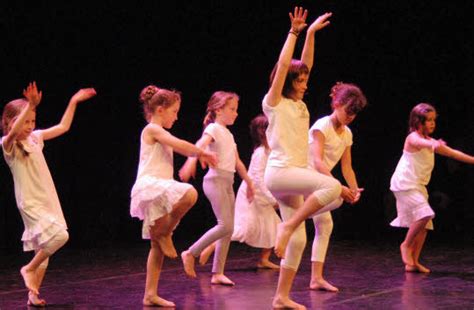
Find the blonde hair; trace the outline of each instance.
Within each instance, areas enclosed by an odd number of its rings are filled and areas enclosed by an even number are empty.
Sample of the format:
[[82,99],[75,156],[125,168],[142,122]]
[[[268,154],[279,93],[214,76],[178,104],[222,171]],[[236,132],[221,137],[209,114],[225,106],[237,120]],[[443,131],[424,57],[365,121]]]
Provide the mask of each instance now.
[[[28,103],[27,99],[21,98],[13,100],[6,104],[3,110],[2,116],[2,120],[1,125],[4,135],[8,135],[10,129],[10,125],[18,116]],[[21,151],[24,156],[28,156],[28,152],[24,149],[23,144],[19,141],[15,141],[16,145]]]
[[238,101],[239,97],[236,93],[231,92],[219,91],[215,91],[212,95],[208,102],[207,106],[206,115],[203,122],[204,126],[205,127],[211,123],[215,122],[216,115],[216,111],[221,108],[225,107],[229,100],[236,98]]
[[158,106],[163,106],[165,109],[172,105],[176,102],[181,100],[181,95],[178,91],[174,90],[169,90],[158,87],[154,85],[148,85],[141,91],[139,96],[139,100],[143,105],[144,116],[147,121],[151,121],[151,117]]

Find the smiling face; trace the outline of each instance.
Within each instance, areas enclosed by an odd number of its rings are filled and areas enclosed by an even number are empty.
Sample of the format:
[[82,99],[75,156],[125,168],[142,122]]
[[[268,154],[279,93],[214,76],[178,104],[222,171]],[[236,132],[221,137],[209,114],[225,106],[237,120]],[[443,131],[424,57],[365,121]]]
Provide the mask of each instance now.
[[157,107],[156,112],[156,113],[161,121],[161,124],[163,128],[170,129],[174,124],[174,123],[178,118],[178,114],[180,107],[180,101],[178,100],[166,108],[162,106]]
[[[32,111],[28,111],[27,114],[26,119],[18,136],[17,137],[18,140],[23,140],[27,138],[32,132],[35,128],[36,122],[36,112]],[[13,121],[12,121],[10,126],[13,125]]]
[[237,111],[238,109],[238,99],[235,97],[231,97],[233,98],[228,99],[225,105],[221,108],[216,110],[216,121],[221,124],[225,126],[233,125],[238,115]]

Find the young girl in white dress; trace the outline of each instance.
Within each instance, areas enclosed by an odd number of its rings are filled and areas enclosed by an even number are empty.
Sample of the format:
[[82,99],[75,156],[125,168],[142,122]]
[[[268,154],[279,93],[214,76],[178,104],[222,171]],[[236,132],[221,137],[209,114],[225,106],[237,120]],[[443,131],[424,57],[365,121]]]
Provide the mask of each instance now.
[[[255,117],[251,122],[249,127],[251,135],[255,148],[252,155],[248,171],[248,175],[253,182],[255,190],[254,200],[250,202],[247,197],[247,182],[242,182],[237,193],[235,205],[235,215],[234,230],[231,240],[244,243],[256,248],[262,248],[261,254],[256,268],[262,268],[279,269],[279,266],[270,261],[271,253],[275,243],[276,233],[277,226],[281,221],[276,211],[278,204],[276,200],[264,184],[263,179],[270,149],[266,140],[265,132],[268,125],[268,119],[262,114]],[[201,265],[205,264],[215,248],[215,243],[203,251],[200,256],[199,262]]]
[[[359,201],[362,189],[359,188],[352,165],[351,147],[353,143],[351,131],[348,126],[355,118],[358,112],[362,110],[367,104],[365,96],[357,85],[339,82],[332,87],[330,96],[332,99],[331,106],[333,110],[332,114],[318,119],[309,130],[309,151],[310,165],[320,173],[333,177],[331,171],[341,160],[341,171],[348,186],[343,186],[340,198],[332,202],[334,207],[338,207],[345,201],[350,204],[354,204]],[[332,214],[328,211],[313,217],[315,232],[312,249],[311,264],[312,268],[310,286],[314,290],[323,290],[335,292],[339,289],[326,281],[323,276],[323,268],[333,226]]]
[[402,155],[391,179],[390,189],[396,197],[397,218],[391,222],[391,226],[408,228],[406,236],[400,247],[401,255],[406,271],[413,272],[430,273],[429,269],[422,265],[419,260],[428,230],[433,230],[432,220],[435,214],[428,202],[428,195],[426,187],[430,180],[435,161],[434,153],[449,157],[470,164],[474,164],[474,157],[449,147],[442,139],[435,139],[431,137],[435,129],[437,115],[434,107],[426,103],[420,103],[412,109],[409,119],[409,133],[405,141]]
[[26,286],[29,290],[27,305],[43,307],[47,304],[44,299],[39,298],[39,290],[44,278],[50,257],[67,242],[69,236],[67,231],[67,227],[56,190],[47,164],[43,154],[44,141],[52,139],[62,135],[70,129],[78,103],[93,97],[96,93],[94,89],[82,89],[72,96],[60,122],[56,125],[42,130],[35,130],[36,114],[36,109],[42,99],[42,92],[38,90],[34,81],[23,92],[24,98],[11,101],[4,108],[2,118],[3,137],[2,142],[3,155],[11,171],[14,181],[16,203],[23,221],[25,229],[22,238],[24,251],[36,251],[33,259],[26,265],[22,267],[20,271]]
[[173,180],[173,152],[175,151],[185,156],[194,156],[212,165],[216,163],[215,155],[199,148],[190,143],[175,137],[167,131],[176,121],[181,102],[181,98],[178,92],[159,88],[153,85],[144,88],[140,95],[140,100],[143,104],[145,117],[148,122],[141,134],[140,157],[136,181],[132,189],[130,211],[132,217],[136,217],[143,221],[142,239],[151,239],[151,246],[148,257],[145,290],[142,305],[152,306],[175,307],[174,303],[158,296],[158,284],[163,262],[165,256],[176,258],[177,254],[171,237],[174,230],[183,216],[195,203],[197,199],[197,192],[191,185]]
[[[233,189],[234,175],[236,171],[248,187],[247,196],[251,201],[254,192],[253,185],[247,173],[245,166],[240,159],[233,136],[227,127],[233,124],[237,116],[238,102],[239,98],[236,93],[217,91],[211,97],[207,106],[207,114],[204,121],[205,128],[202,136],[196,145],[203,148],[208,147],[217,154],[218,162],[217,167],[210,167],[204,178],[203,185],[204,193],[211,203],[213,211],[217,219],[217,224],[209,230],[187,250],[181,254],[186,274],[191,277],[196,277],[194,266],[196,257],[199,257],[203,250],[217,240],[212,271],[211,284],[226,285],[234,285],[234,282],[224,275],[224,269],[234,226],[234,219],[235,197]],[[181,180],[187,181],[190,177],[195,175],[196,159],[188,159],[180,171]]]

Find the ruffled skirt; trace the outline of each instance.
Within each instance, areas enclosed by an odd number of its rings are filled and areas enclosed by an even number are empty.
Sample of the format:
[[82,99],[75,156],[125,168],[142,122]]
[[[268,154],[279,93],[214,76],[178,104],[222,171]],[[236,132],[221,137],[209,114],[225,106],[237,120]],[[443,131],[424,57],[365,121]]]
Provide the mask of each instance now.
[[241,242],[257,248],[273,248],[275,244],[277,225],[282,222],[273,205],[268,204],[258,204],[259,198],[255,197],[251,204],[248,201],[246,195],[245,185],[241,185],[239,188],[236,199],[235,208],[234,231],[232,236],[232,240]]
[[182,183],[172,179],[162,179],[150,176],[145,176],[137,180],[132,189],[131,198],[130,213],[132,217],[136,217],[143,221],[142,232],[142,239],[150,239],[150,227],[154,225],[154,221],[169,213],[172,211],[172,207],[182,198],[189,189],[193,188],[190,184]]
[[[435,214],[428,202],[428,195],[426,189],[422,188],[424,189],[416,190],[399,191],[393,192],[396,198],[397,218],[392,221],[389,225],[396,227],[410,227],[411,224],[423,218],[428,217],[434,217]],[[426,229],[433,230],[433,223],[431,219],[426,225]]]

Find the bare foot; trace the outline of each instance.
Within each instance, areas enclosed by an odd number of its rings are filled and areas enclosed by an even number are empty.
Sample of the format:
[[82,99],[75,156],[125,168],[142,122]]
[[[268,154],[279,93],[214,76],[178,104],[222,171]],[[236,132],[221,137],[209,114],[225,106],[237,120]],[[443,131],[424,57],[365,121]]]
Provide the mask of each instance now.
[[172,239],[171,234],[167,235],[158,237],[157,241],[160,248],[164,255],[170,258],[176,258],[178,255],[174,246]]
[[215,248],[214,244],[211,244],[211,245],[205,248],[201,253],[199,259],[199,264],[201,265],[205,265],[207,262],[212,253],[214,252]]
[[186,275],[192,278],[196,278],[197,276],[195,270],[194,271],[195,257],[191,254],[192,253],[188,250],[181,252],[181,256],[184,268]]
[[44,299],[40,299],[39,296],[31,291],[29,291],[28,296],[27,306],[40,307],[44,307],[46,306],[46,302]]
[[274,249],[276,256],[280,258],[284,258],[285,251],[289,240],[292,234],[292,230],[291,232],[287,227],[286,229],[285,223],[279,223],[277,227],[276,243]]
[[212,278],[211,279],[211,284],[218,285],[230,286],[234,286],[236,284],[223,274],[213,274]]
[[280,269],[280,266],[268,260],[262,260],[257,264],[257,268],[262,269]]
[[274,297],[272,304],[273,309],[292,309],[303,310],[307,309],[304,305],[300,304],[299,304],[288,298]]
[[330,284],[330,283],[323,279],[315,280],[317,279],[312,279],[310,283],[310,289],[313,290],[319,290],[331,292],[338,292],[339,290],[338,288]]
[[427,268],[419,263],[414,264],[416,265],[405,265],[405,271],[408,272],[414,272],[425,273],[429,273],[431,272],[430,269]]
[[168,307],[176,307],[175,303],[172,302],[164,299],[156,295],[154,296],[150,296],[144,297],[143,301],[143,305],[146,306]]
[[412,250],[404,245],[404,243],[403,242],[400,246],[400,248],[402,260],[406,265],[414,266],[414,261],[412,255]]
[[37,287],[33,284],[37,282],[36,279],[36,272],[27,270],[26,266],[23,266],[20,270],[20,272],[23,278],[26,288],[27,288],[35,294],[38,295],[39,293]]

